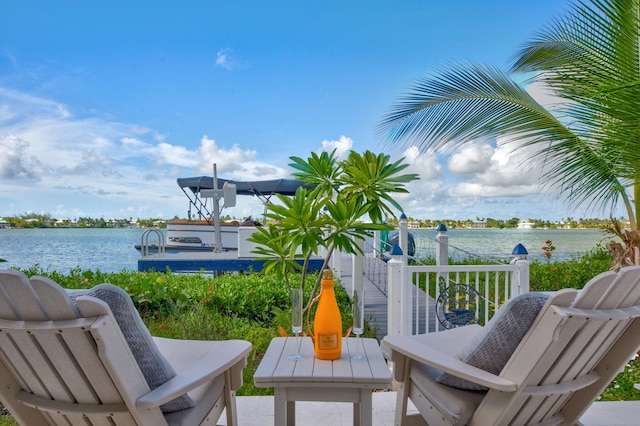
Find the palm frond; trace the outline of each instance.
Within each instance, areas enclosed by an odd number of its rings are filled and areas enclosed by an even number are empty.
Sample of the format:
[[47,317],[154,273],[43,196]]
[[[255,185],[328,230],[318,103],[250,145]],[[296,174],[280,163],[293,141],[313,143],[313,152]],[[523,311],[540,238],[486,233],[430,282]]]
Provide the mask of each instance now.
[[573,136],[557,119],[505,73],[497,68],[474,64],[460,65],[430,79],[423,79],[383,118],[378,127],[379,135],[388,143],[399,144],[405,147],[415,145],[423,151],[443,149],[452,150],[469,141],[482,137],[511,136],[511,140],[524,139],[549,142]]

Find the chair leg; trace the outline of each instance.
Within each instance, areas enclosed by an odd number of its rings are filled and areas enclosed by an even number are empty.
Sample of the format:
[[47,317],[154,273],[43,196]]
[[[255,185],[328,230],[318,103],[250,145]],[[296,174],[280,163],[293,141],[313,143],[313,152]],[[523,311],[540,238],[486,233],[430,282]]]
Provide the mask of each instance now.
[[238,426],[238,421],[237,408],[236,404],[235,391],[231,390],[230,384],[231,382],[231,374],[228,369],[225,373],[225,380],[224,393],[226,413],[227,421],[227,425],[232,426]]
[[408,401],[407,383],[403,382],[398,384],[397,396],[396,405],[395,418],[394,422],[395,426],[401,426],[406,424],[406,420]]
[[398,362],[402,362],[402,379],[398,382],[397,391],[397,395],[395,416],[395,420],[394,422],[395,426],[399,426],[406,425],[407,419],[407,412],[409,392],[410,381],[411,361],[408,357],[403,357],[402,361],[396,361],[396,367]]

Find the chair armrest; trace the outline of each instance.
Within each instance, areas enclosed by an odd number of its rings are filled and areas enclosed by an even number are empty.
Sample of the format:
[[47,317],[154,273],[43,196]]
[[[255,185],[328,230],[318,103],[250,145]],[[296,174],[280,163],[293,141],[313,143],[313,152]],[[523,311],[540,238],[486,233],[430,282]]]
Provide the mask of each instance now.
[[229,350],[223,351],[215,351],[206,354],[200,359],[186,368],[180,371],[172,378],[162,385],[143,396],[136,401],[136,406],[142,409],[157,407],[178,397],[196,388],[229,370],[241,370],[247,365],[247,358],[251,350],[251,343],[244,341],[238,340],[224,342],[230,344]]
[[391,359],[395,364],[396,368],[403,368],[406,358],[417,361],[471,382],[493,389],[508,392],[513,392],[518,388],[515,382],[470,365],[463,362],[456,357],[452,355],[444,353],[428,345],[413,336],[386,336],[383,340],[383,344],[387,345],[391,352]]

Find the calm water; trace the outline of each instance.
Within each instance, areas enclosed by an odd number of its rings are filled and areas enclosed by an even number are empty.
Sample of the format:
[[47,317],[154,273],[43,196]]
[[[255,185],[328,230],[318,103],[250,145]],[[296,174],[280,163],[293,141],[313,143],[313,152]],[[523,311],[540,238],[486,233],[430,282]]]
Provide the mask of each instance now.
[[139,229],[105,229],[66,228],[62,229],[0,229],[0,258],[8,261],[0,264],[0,268],[18,267],[25,268],[38,264],[45,270],[56,270],[60,272],[67,272],[71,269],[77,267],[108,272],[118,272],[124,269],[129,270],[137,270],[137,261],[140,255],[134,246],[139,243],[143,230]]
[[[98,270],[105,272],[118,272],[122,270],[137,270],[137,261],[140,255],[133,245],[139,243],[143,230],[139,229],[0,229],[0,257],[9,262],[0,263],[0,267],[5,269],[10,267],[29,268],[38,263],[44,270],[55,270],[65,273],[74,268]],[[600,230],[459,230],[453,229],[448,232],[450,246],[449,255],[455,259],[464,258],[469,253],[485,258],[508,259],[515,245],[521,243],[528,249],[531,259],[543,259],[542,246],[547,239],[551,239],[557,248],[553,255],[553,260],[568,260],[573,255],[586,252],[603,241],[605,236]],[[435,244],[433,240],[437,234],[434,229],[410,230],[415,235],[418,254],[424,257],[433,256],[435,252]]]
[[[495,229],[451,229],[446,233],[449,241],[449,256],[457,260],[473,255],[489,259],[511,259],[514,247],[519,243],[523,244],[529,253],[528,260],[545,259],[542,248],[546,240],[551,240],[556,249],[553,253],[552,260],[565,261],[572,257],[588,251],[600,244],[604,244],[612,238],[600,230],[576,230],[554,229],[541,230]],[[435,239],[437,231],[430,229],[411,230],[415,237],[417,256],[422,257],[435,257]]]

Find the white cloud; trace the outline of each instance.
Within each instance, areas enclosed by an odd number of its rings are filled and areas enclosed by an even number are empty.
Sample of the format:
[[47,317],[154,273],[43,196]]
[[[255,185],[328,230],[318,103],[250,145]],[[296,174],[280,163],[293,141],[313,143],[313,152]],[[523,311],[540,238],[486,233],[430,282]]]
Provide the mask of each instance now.
[[[0,192],[2,210],[0,215],[19,214],[34,207],[22,208],[31,205],[35,199],[44,211],[55,209],[56,215],[73,217],[82,216],[159,216],[162,211],[167,218],[186,211],[184,197],[175,184],[175,178],[202,174],[211,175],[213,162],[217,163],[221,177],[242,180],[276,179],[287,176],[287,170],[256,160],[257,152],[234,145],[228,149],[205,136],[194,147],[173,145],[166,140],[165,136],[147,127],[107,121],[97,117],[82,118],[73,116],[64,105],[11,91],[0,90],[0,117],[3,121],[0,137],[0,177],[5,180]],[[46,200],[55,200],[56,204],[46,208]]]
[[345,159],[348,155],[351,150],[353,145],[353,141],[351,138],[341,135],[338,140],[322,140],[322,151],[331,152],[335,149],[336,150],[335,154],[338,159]]
[[0,150],[2,154],[0,157],[0,178],[5,179],[19,179],[30,180],[36,178],[33,174],[33,160],[29,158],[26,152],[29,146],[28,142],[13,135],[0,137]]
[[160,143],[153,149],[158,159],[158,164],[166,164],[187,167],[197,167],[199,160],[195,151],[192,151],[185,147],[172,145],[167,143]]
[[398,194],[394,195],[394,199],[402,206],[405,212],[410,212],[411,216],[416,217],[427,217],[439,209],[439,205],[446,197],[445,190],[446,192],[445,178],[442,167],[437,156],[433,153],[420,154],[419,150],[415,147],[411,147],[404,151],[402,155],[405,163],[409,165],[402,173],[414,173],[419,175],[420,179],[409,183],[405,188],[410,192],[406,194]]
[[532,83],[528,84],[525,88],[530,95],[539,103],[547,109],[552,110],[566,106],[567,100],[557,96],[551,88],[538,77]]
[[[19,106],[35,106],[40,109],[45,110],[54,115],[63,118],[71,117],[71,114],[65,105],[51,100],[38,97],[18,91],[0,87],[0,98],[5,98],[12,101],[12,108],[16,108],[16,112],[20,111]],[[12,115],[17,116],[18,114]]]
[[216,55],[216,59],[215,66],[220,67],[230,70],[235,66],[235,61],[232,55],[232,49],[228,48],[223,48],[218,51]]
[[247,163],[255,158],[256,151],[252,150],[242,150],[238,145],[234,145],[229,149],[220,148],[214,139],[209,139],[206,135],[202,137],[199,150],[199,155],[200,159],[197,166],[198,172],[211,175],[214,162],[216,163],[218,172],[222,173],[235,171],[244,167]]
[[466,175],[480,173],[486,171],[488,167],[490,167],[494,149],[489,144],[483,143],[477,143],[471,142],[463,147],[461,150],[451,155],[448,160],[447,167],[450,172],[457,175]]

